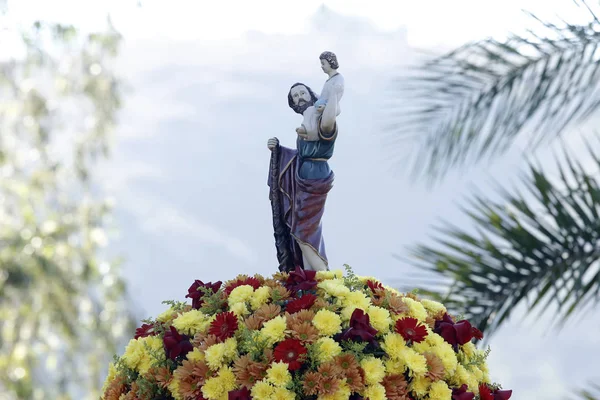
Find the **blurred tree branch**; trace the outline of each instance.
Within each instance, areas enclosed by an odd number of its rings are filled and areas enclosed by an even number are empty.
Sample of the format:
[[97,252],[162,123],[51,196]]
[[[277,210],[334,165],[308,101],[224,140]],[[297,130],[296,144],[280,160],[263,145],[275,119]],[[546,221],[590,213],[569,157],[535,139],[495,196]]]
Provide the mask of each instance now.
[[0,67],[0,230],[0,391],[18,399],[49,398],[98,398],[105,367],[122,334],[132,330],[132,321],[125,298],[125,288],[116,263],[106,260],[101,251],[106,241],[105,227],[111,204],[95,196],[92,173],[97,161],[108,154],[110,137],[121,102],[119,83],[112,71],[112,63],[117,53],[120,36],[110,24],[106,32],[87,35],[80,35],[73,26],[37,23],[22,34],[23,56],[1,61]]

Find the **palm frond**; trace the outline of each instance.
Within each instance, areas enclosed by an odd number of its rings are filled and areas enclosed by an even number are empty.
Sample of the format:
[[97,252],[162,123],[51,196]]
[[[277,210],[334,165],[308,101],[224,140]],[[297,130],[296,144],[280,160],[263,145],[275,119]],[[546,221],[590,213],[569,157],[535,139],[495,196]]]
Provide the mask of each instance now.
[[[501,41],[492,38],[468,44],[445,55],[433,59],[415,68],[391,85],[391,96],[397,100],[386,112],[389,119],[387,130],[395,141],[407,148],[413,176],[425,175],[432,180],[440,179],[452,167],[464,167],[502,153],[508,149],[516,139],[525,134],[531,148],[557,137],[570,125],[584,120],[597,110],[600,105],[600,23],[587,3],[580,1],[590,22],[585,25],[575,25],[564,22],[556,24],[541,21],[532,15],[537,26],[523,35],[512,35]],[[415,147],[406,145],[411,140]]]
[[[600,182],[586,173],[581,165],[565,153],[565,162],[559,162],[559,177],[554,182],[540,169],[532,164],[524,181],[525,193],[513,195],[502,189],[500,201],[496,202],[479,195],[473,196],[463,210],[474,224],[474,230],[470,231],[447,224],[440,228],[433,246],[420,245],[411,250],[415,266],[438,277],[438,285],[426,284],[424,289],[429,295],[434,294],[447,305],[449,309],[468,318],[488,334],[493,333],[511,314],[518,305],[527,304],[529,311],[546,311],[550,305],[554,305],[555,322],[559,325],[577,312],[600,299]],[[595,162],[600,168],[600,158],[596,157]]]
[[590,382],[586,388],[579,391],[578,391],[577,395],[577,399],[582,400],[600,400],[600,384],[592,382]]

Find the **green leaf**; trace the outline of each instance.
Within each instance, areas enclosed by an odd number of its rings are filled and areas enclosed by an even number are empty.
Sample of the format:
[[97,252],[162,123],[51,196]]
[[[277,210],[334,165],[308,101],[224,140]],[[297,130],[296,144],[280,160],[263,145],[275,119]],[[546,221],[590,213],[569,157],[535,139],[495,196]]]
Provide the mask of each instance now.
[[519,137],[527,135],[528,151],[561,135],[569,125],[583,121],[595,112],[600,104],[598,88],[600,84],[600,60],[598,49],[600,45],[600,23],[588,6],[589,24],[577,25],[565,23],[558,24],[546,23],[532,16],[536,24],[535,29],[523,35],[511,35],[505,40],[487,39],[465,45],[458,49],[418,65],[393,83],[392,94],[398,101],[387,110],[389,118],[387,132],[406,149],[414,178],[425,175],[433,181],[440,179],[453,167],[465,167],[504,153]]

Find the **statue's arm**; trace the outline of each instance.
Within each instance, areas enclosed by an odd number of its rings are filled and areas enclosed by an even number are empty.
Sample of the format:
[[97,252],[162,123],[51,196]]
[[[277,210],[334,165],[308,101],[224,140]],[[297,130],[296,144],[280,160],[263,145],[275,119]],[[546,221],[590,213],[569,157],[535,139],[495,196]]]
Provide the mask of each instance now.
[[335,133],[336,125],[336,119],[338,103],[337,94],[333,94],[329,99],[322,114],[320,124],[320,129],[321,133],[325,136],[330,136]]

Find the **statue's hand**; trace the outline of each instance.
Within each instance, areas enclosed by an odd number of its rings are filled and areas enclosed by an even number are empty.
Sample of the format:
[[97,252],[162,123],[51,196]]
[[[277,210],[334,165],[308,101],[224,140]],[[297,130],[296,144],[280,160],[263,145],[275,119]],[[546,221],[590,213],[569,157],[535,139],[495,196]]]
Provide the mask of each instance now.
[[325,107],[325,105],[320,105],[316,107],[317,112],[322,113],[324,111]]
[[268,139],[267,146],[270,151],[271,151],[276,147],[279,145],[279,140],[275,137]]
[[303,139],[307,139],[308,137],[308,135],[304,126],[303,125],[297,128],[296,127],[296,131],[299,137],[300,137]]

